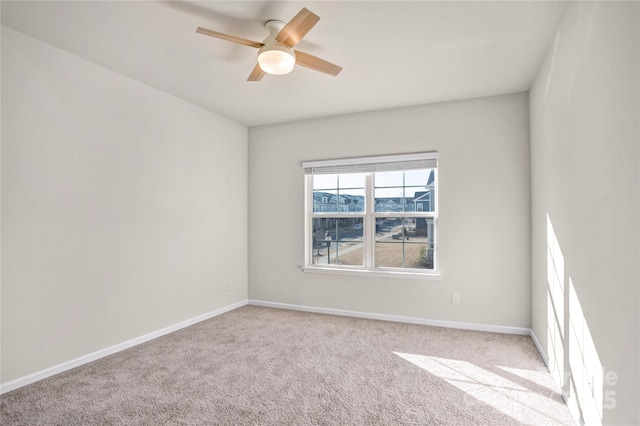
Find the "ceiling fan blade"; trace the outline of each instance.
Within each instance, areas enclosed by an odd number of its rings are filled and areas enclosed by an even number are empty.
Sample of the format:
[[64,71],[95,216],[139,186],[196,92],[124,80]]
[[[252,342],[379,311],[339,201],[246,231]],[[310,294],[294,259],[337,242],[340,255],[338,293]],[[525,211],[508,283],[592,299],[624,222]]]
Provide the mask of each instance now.
[[321,18],[305,8],[303,8],[300,12],[289,21],[279,32],[276,37],[277,41],[284,44],[289,47],[292,47],[296,45]]
[[262,78],[266,73],[261,69],[259,64],[256,64],[250,75],[247,80],[248,81],[260,81]]
[[334,64],[319,58],[307,53],[295,50],[296,60],[296,64],[318,71],[335,76],[339,74],[343,68]]
[[254,41],[247,39],[215,31],[206,29],[201,27],[196,28],[196,32],[202,34],[221,39],[252,47],[259,48],[263,47],[263,43]]

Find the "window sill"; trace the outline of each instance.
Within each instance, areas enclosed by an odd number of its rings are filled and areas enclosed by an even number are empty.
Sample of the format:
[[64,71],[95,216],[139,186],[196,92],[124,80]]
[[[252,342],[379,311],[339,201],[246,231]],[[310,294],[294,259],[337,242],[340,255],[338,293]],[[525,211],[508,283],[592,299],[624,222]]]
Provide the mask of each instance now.
[[403,271],[392,270],[374,269],[346,268],[332,267],[305,266],[301,268],[304,272],[325,274],[340,275],[365,276],[370,277],[399,278],[406,279],[439,281],[441,278],[439,273],[435,272],[425,272]]

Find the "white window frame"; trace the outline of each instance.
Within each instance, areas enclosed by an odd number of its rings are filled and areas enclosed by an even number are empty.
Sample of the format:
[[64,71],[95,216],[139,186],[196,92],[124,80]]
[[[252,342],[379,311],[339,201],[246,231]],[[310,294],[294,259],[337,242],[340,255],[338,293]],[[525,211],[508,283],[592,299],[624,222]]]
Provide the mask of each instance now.
[[[437,200],[439,191],[438,183],[437,152],[353,158],[303,162],[302,166],[307,170],[318,168],[334,168],[333,173],[357,172],[366,173],[365,188],[365,212],[313,212],[313,173],[305,173],[305,262],[302,268],[304,272],[351,275],[407,278],[412,279],[439,280],[440,276],[438,256],[439,249],[438,238],[438,212],[439,204]],[[375,267],[374,255],[376,222],[379,218],[408,218],[421,217],[433,219],[433,269]],[[434,185],[436,189],[433,200],[435,204],[434,212],[375,212],[375,171],[403,170],[403,165],[411,162],[427,160],[431,165],[424,168],[434,168]],[[321,265],[313,264],[313,248],[312,233],[313,219],[320,217],[343,218],[363,218],[364,266],[347,265]]]

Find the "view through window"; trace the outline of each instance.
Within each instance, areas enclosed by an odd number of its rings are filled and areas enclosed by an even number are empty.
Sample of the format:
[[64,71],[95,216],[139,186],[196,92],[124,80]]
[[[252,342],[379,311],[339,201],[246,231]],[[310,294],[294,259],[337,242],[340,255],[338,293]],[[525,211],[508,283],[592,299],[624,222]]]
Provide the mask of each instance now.
[[374,269],[392,269],[432,271],[436,270],[436,240],[437,160],[434,153],[306,163],[307,183],[307,201],[308,265],[331,267],[352,267]]

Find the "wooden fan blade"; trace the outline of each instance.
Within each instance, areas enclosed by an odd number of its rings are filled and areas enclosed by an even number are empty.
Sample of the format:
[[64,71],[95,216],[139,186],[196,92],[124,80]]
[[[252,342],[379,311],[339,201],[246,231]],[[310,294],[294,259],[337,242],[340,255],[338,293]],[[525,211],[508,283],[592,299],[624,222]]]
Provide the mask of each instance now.
[[305,8],[304,8],[285,25],[276,36],[277,41],[284,44],[289,47],[295,46],[321,18],[312,12]]
[[202,34],[221,39],[252,47],[259,48],[263,47],[263,43],[254,41],[247,39],[215,31],[206,29],[201,27],[196,28],[196,32]]
[[259,64],[257,63],[247,80],[248,81],[258,81],[262,79],[262,78],[266,73],[261,69]]
[[296,64],[318,71],[335,76],[339,74],[343,68],[334,64],[319,58],[307,53],[295,50],[296,60]]

